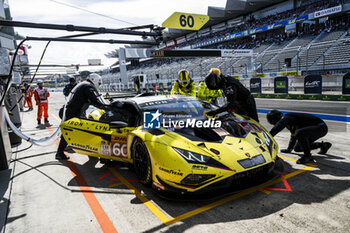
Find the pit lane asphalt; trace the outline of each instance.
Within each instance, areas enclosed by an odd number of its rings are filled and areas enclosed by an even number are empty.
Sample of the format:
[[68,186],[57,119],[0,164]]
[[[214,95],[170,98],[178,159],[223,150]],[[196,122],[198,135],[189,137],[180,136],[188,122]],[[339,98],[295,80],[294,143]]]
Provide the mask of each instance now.
[[[53,159],[58,145],[43,147],[34,146],[21,152],[15,152],[28,148],[29,143],[25,142],[14,150],[10,170],[0,172],[0,226],[1,232],[154,232],[329,232],[350,232],[350,181],[349,124],[338,122],[326,121],[331,131],[324,139],[334,144],[327,155],[319,155],[315,152],[315,166],[296,165],[295,160],[299,158],[296,154],[280,154],[285,162],[285,175],[265,189],[259,188],[249,190],[210,202],[193,202],[171,201],[161,199],[153,190],[138,183],[133,172],[124,167],[107,168],[93,158],[73,153],[71,162],[61,162]],[[290,110],[301,111],[305,108],[309,112],[321,112],[327,114],[342,114],[332,108],[343,108],[346,104],[335,102],[305,101],[256,99],[258,108]],[[36,111],[24,112],[22,130],[30,132],[31,136],[38,138],[48,136],[51,132],[47,127],[36,128]],[[60,123],[55,118],[64,100],[62,93],[51,93],[49,108],[52,132]],[[288,131],[282,131],[276,138],[281,149],[287,146],[289,135]],[[269,129],[264,114],[259,114],[261,123]],[[72,169],[73,163],[77,170]]]

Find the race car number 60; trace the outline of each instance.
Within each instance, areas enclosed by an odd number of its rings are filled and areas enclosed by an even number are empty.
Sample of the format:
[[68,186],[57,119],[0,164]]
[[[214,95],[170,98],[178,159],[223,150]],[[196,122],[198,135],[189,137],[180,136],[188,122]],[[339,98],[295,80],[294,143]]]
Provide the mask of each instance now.
[[126,144],[122,144],[122,145],[119,143],[114,143],[112,150],[113,155],[114,155],[118,157],[122,156],[123,157],[127,158],[127,146]]

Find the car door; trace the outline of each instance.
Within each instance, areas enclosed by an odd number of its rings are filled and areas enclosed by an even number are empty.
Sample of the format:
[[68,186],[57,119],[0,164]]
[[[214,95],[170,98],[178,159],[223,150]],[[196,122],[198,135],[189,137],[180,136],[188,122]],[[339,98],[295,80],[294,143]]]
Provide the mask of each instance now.
[[78,153],[96,157],[114,160],[124,161],[128,160],[127,149],[126,142],[127,144],[127,135],[133,128],[129,127],[117,128],[119,127],[113,128],[110,124],[86,119],[73,118],[68,120],[61,124],[61,128],[62,134],[69,146],[70,146]]

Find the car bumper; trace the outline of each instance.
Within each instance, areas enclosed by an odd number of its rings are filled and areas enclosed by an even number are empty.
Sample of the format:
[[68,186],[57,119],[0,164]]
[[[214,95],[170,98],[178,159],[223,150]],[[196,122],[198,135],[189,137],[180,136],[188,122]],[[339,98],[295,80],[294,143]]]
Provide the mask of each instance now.
[[190,199],[194,197],[198,200],[199,199],[210,199],[222,195],[226,195],[238,192],[243,190],[261,185],[270,181],[280,176],[284,169],[282,160],[277,157],[276,161],[244,172],[237,173],[231,176],[213,183],[203,188],[200,188],[196,191],[189,191],[186,189],[178,188],[170,185],[157,176],[158,182],[164,187],[164,191],[154,186],[160,193],[164,198],[171,199],[186,199],[186,198]]

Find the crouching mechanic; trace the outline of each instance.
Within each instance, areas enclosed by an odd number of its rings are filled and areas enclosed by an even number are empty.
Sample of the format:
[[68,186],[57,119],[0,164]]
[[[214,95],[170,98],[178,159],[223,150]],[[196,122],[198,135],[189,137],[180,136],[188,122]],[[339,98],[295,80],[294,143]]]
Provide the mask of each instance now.
[[[102,83],[102,79],[98,74],[92,73],[87,77],[86,81],[82,82],[75,86],[68,97],[68,99],[63,117],[65,121],[75,117],[79,117],[83,110],[84,112],[88,105],[93,105],[98,108],[103,109],[108,109],[110,106],[105,104],[103,99],[100,96],[99,91],[99,87]],[[61,136],[60,143],[56,155],[55,159],[61,159],[65,160],[70,158],[64,154],[64,150],[66,147],[68,145],[63,136]]]
[[178,73],[178,80],[176,80],[172,88],[171,93],[172,95],[176,94],[194,96],[192,97],[196,97],[196,89],[195,82],[191,79],[187,70],[180,70]]
[[209,73],[205,79],[206,86],[211,90],[219,90],[221,89],[223,93],[226,97],[228,103],[222,107],[216,110],[210,111],[206,113],[209,116],[214,116],[220,113],[233,109],[237,114],[249,116],[253,119],[258,122],[259,121],[257,113],[255,100],[248,89],[243,86],[240,81],[236,80],[236,79],[229,76],[225,76],[221,73],[219,69],[215,68],[212,68]]
[[297,152],[304,152],[304,154],[297,162],[297,164],[302,164],[313,161],[311,154],[311,150],[320,148],[319,154],[326,154],[332,144],[328,142],[314,142],[318,139],[325,136],[328,132],[328,128],[325,122],[321,119],[317,117],[310,114],[300,113],[288,113],[284,114],[277,110],[271,110],[267,115],[267,119],[270,124],[274,125],[270,132],[272,136],[276,135],[285,128],[286,128],[291,132],[291,136],[289,144],[287,149],[280,150],[284,153],[290,153],[293,149]]

